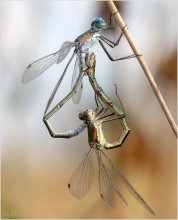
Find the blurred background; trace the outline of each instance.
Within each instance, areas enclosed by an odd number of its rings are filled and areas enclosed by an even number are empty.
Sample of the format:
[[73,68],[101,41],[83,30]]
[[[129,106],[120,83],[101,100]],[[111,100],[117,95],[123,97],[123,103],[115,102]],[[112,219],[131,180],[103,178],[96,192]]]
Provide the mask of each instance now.
[[[176,139],[162,111],[140,66],[136,59],[132,59],[116,62],[111,62],[98,43],[90,50],[95,52],[97,61],[96,68],[96,77],[99,83],[109,96],[116,101],[114,83],[117,84],[118,92],[126,112],[131,132],[122,147],[106,152],[114,163],[134,186],[156,213],[154,217],[144,209],[120,183],[117,177],[114,179],[121,189],[128,203],[128,207],[116,196],[115,200],[116,204],[115,209],[109,208],[99,195],[98,178],[98,169],[96,164],[92,187],[86,197],[80,200],[73,197],[67,187],[67,183],[75,168],[88,148],[87,131],[78,136],[71,139],[53,139],[49,134],[42,120],[45,107],[48,99],[69,58],[59,65],[55,65],[37,79],[27,84],[22,84],[21,79],[26,66],[33,61],[43,56],[58,50],[64,41],[73,41],[78,36],[90,28],[90,24],[96,16],[101,16],[109,22],[109,11],[104,1],[3,1],[1,5],[0,21],[1,31],[1,112],[2,160],[1,212],[2,218],[30,218],[102,218],[176,218],[176,161],[177,157],[176,146]],[[176,103],[177,37],[177,1],[128,1],[116,2],[122,16],[142,53],[175,120],[176,120]],[[81,102],[76,106],[71,100],[50,120],[56,131],[67,131],[80,123],[78,116],[79,112],[89,108],[95,108],[94,95],[86,76],[83,81],[84,87]],[[70,91],[74,63],[73,61],[53,104],[60,100]],[[113,57],[120,57],[133,54],[124,38],[116,49],[109,50]],[[118,130],[111,124],[105,127],[105,135],[111,140],[118,137]],[[113,31],[106,31],[102,34],[115,42],[121,32],[116,26]]]

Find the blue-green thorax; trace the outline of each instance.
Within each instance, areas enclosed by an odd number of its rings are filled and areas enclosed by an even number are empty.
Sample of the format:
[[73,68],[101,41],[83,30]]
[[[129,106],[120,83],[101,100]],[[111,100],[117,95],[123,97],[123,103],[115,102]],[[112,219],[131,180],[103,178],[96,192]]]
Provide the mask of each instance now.
[[98,42],[99,38],[100,38],[100,34],[99,32],[104,29],[107,29],[108,27],[108,26],[104,19],[100,17],[98,17],[91,23],[91,27],[90,29],[79,36],[77,38],[75,41],[75,42],[79,43],[79,48],[80,52],[88,52],[88,50],[94,43]]

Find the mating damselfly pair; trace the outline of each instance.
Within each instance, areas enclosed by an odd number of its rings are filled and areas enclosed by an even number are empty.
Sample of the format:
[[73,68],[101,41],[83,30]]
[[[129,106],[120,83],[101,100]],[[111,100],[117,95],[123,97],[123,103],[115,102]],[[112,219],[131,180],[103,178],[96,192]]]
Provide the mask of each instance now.
[[[121,107],[115,104],[106,94],[98,84],[95,77],[95,57],[94,53],[90,54],[89,49],[94,43],[99,42],[101,46],[111,61],[117,61],[135,57],[135,54],[128,56],[115,59],[109,53],[104,45],[104,43],[111,47],[118,46],[123,35],[122,31],[116,43],[99,34],[103,30],[108,30],[112,28],[112,23],[113,17],[111,14],[110,19],[110,24],[108,25],[104,19],[98,16],[91,24],[91,28],[83,34],[76,38],[76,40],[72,42],[64,42],[61,48],[56,52],[46,56],[30,64],[24,73],[22,80],[25,83],[31,81],[52,66],[53,64],[62,62],[74,47],[73,53],[66,66],[49,99],[44,113],[43,120],[51,136],[57,138],[71,138],[81,133],[86,127],[88,130],[88,140],[90,148],[85,155],[84,158],[74,173],[69,182],[68,186],[72,194],[78,198],[84,197],[90,188],[92,180],[92,174],[93,170],[91,157],[93,152],[96,152],[99,170],[99,187],[101,196],[112,208],[114,205],[114,199],[113,197],[115,193],[126,203],[126,201],[116,185],[113,181],[111,176],[106,166],[104,165],[102,157],[104,157],[108,162],[111,168],[125,185],[130,192],[150,213],[155,214],[152,210],[126,179],[112,163],[110,159],[105,155],[104,149],[110,149],[118,147],[122,145],[130,131],[127,122],[125,113],[121,101]],[[95,98],[97,106],[95,110],[89,109],[79,114],[80,120],[83,120],[83,123],[77,126],[72,130],[65,132],[56,133],[53,129],[48,120],[53,115],[70,99],[73,99],[74,103],[78,104],[80,100],[82,88],[82,79],[86,74],[89,78],[89,81],[95,92]],[[48,112],[50,106],[61,83],[74,56],[76,56],[76,58],[72,80],[72,88],[68,95],[61,100],[54,108]],[[119,140],[112,143],[107,142],[104,136],[102,128],[102,124],[112,120],[117,120],[121,123],[123,130],[119,138]],[[109,115],[106,111],[110,111]]]

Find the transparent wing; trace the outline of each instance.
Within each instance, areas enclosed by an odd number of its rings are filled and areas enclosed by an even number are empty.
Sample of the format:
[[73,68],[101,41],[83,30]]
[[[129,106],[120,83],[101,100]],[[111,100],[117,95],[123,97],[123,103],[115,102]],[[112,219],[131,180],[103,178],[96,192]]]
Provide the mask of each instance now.
[[64,42],[59,50],[56,52],[43,57],[33,62],[29,65],[27,67],[23,75],[22,80],[23,83],[27,83],[37,77],[52,66],[54,63],[58,63],[62,62],[69,52],[71,48],[75,46],[74,42]]
[[117,175],[123,183],[127,188],[129,192],[133,195],[140,204],[152,214],[155,215],[154,211],[153,211],[145,201],[133,187],[128,181],[120,172],[112,163],[105,153],[104,152],[103,150],[102,153],[109,163],[113,170]]
[[107,202],[109,206],[114,207],[114,192],[111,178],[108,172],[108,171],[102,162],[101,155],[99,151],[97,149],[96,154],[97,152],[97,157],[99,168],[99,185],[101,197]]
[[107,203],[110,207],[114,208],[115,203],[114,200],[114,196],[116,192],[122,200],[126,205],[127,203],[119,190],[113,181],[110,173],[109,172],[109,171],[104,164],[102,160],[101,155],[102,152],[99,150],[95,150],[96,154],[97,154],[97,158],[99,166],[99,183],[101,196]]
[[[72,90],[77,80],[80,73],[81,73],[81,69],[79,55],[77,55],[77,56],[74,68],[72,80],[71,86]],[[81,80],[81,82],[77,88],[75,93],[72,97],[73,102],[76,104],[78,104],[81,98],[83,85],[82,82]]]
[[60,53],[58,57],[56,63],[57,61],[57,64],[63,61],[68,54],[70,52],[71,48],[75,46],[75,42],[71,42],[67,41],[63,43],[60,49]]
[[93,177],[93,169],[92,160],[91,155],[92,157],[93,150],[91,147],[86,153],[84,156],[83,160],[81,162],[70,179],[68,185],[68,187],[73,196],[77,197],[79,199],[83,198],[86,195],[90,189]]

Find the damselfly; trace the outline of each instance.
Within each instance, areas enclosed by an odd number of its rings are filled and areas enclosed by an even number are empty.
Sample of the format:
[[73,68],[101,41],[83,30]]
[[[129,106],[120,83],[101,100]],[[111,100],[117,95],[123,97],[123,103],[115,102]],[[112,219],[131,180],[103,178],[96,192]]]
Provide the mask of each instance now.
[[[124,109],[118,95],[116,94],[120,102],[121,106],[121,108],[117,105],[110,99],[99,85],[96,80],[95,75],[95,64],[96,62],[94,53],[88,53],[85,59],[86,64],[87,68],[83,74],[87,75],[96,95],[96,98],[98,97],[107,107],[112,112],[111,117],[115,116],[113,117],[119,118],[120,122],[122,126],[123,130],[117,142],[118,143],[113,146],[105,146],[105,148],[109,148],[118,147],[122,145],[128,135],[130,131],[130,130],[127,123],[126,116]],[[79,81],[80,83],[80,77],[75,84],[73,88],[70,93],[55,106],[48,114],[44,115],[43,121],[47,127],[48,130],[52,137],[59,138],[69,138],[73,137],[77,135],[85,129],[85,123],[80,125],[72,130],[62,133],[56,133],[51,126],[48,120],[54,113],[58,110],[75,94],[75,89],[77,88]],[[97,99],[96,100],[97,103]]]
[[88,53],[90,48],[94,43],[99,42],[104,51],[111,61],[117,61],[135,57],[135,54],[128,56],[114,59],[107,50],[104,44],[105,42],[109,46],[113,48],[119,44],[123,35],[122,31],[116,43],[101,35],[100,32],[103,30],[108,30],[114,28],[112,27],[113,15],[110,16],[110,21],[109,26],[106,22],[102,17],[97,17],[91,24],[91,28],[87,31],[79,36],[72,42],[67,41],[63,43],[60,49],[56,52],[43,57],[35,61],[28,65],[23,75],[22,80],[23,83],[27,83],[37,77],[52,66],[54,63],[58,64],[62,62],[66,57],[69,53],[72,48],[74,48],[73,53],[66,66],[63,73],[57,83],[48,101],[45,112],[46,113],[62,81],[67,70],[69,65],[76,54],[76,60],[74,68],[74,71],[72,79],[72,90],[78,80],[77,86],[75,89],[75,93],[72,98],[75,104],[79,102],[81,95],[82,83],[82,79],[85,71],[87,67],[85,61],[86,56]]
[[[89,109],[79,114],[79,118],[86,124],[88,131],[88,140],[90,148],[85,154],[81,162],[77,168],[74,172],[68,183],[68,187],[71,193],[76,197],[80,199],[86,195],[90,189],[92,183],[93,173],[93,168],[92,157],[93,151],[96,155],[99,169],[99,188],[100,194],[102,198],[109,206],[114,207],[115,203],[114,197],[116,193],[122,200],[126,205],[127,203],[123,196],[121,192],[113,180],[112,177],[111,172],[118,176],[121,181],[126,187],[131,194],[135,197],[140,204],[152,214],[156,214],[154,212],[145,201],[138,193],[129,182],[113,164],[106,154],[105,155],[104,149],[109,149],[113,148],[118,147],[118,140],[112,143],[108,143],[105,138],[102,128],[102,124],[109,121],[120,119],[115,113],[113,114],[106,115],[108,108],[103,108],[101,109],[97,109],[96,111]],[[111,173],[105,164],[104,161],[110,166]]]

